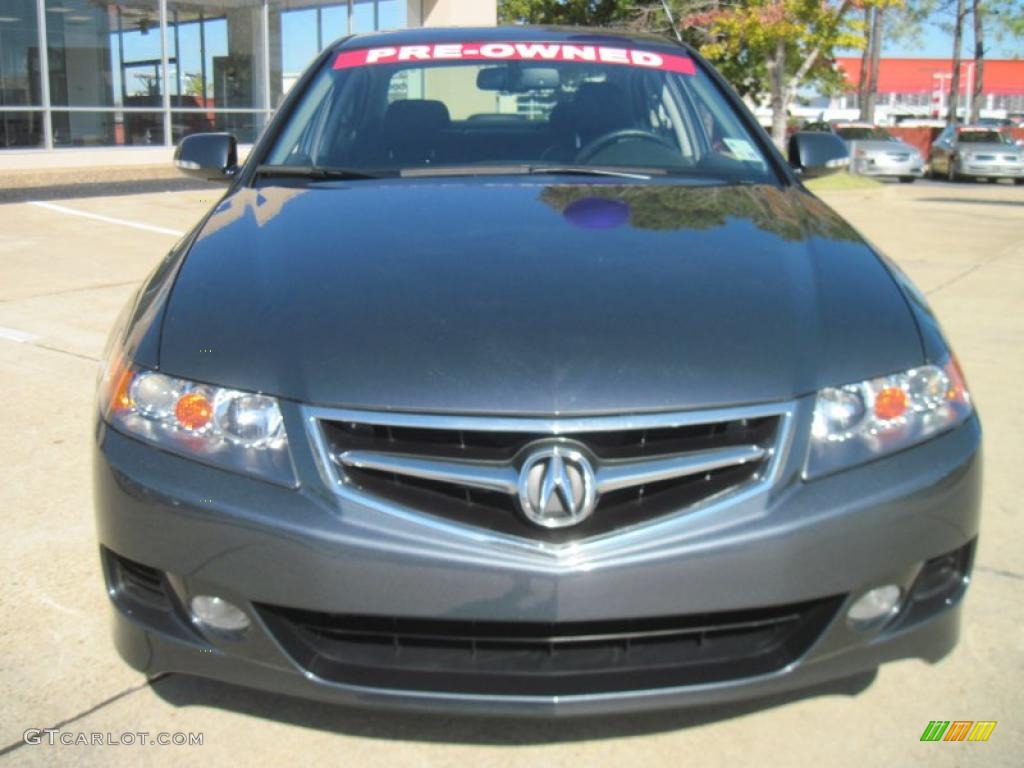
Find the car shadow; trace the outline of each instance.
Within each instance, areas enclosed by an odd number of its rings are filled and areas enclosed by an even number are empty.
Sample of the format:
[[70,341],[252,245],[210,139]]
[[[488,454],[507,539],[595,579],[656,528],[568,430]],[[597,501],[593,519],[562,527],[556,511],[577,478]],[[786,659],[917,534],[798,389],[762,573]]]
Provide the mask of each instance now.
[[377,711],[330,704],[260,691],[187,675],[169,674],[153,680],[149,686],[163,700],[176,707],[211,707],[278,722],[345,735],[372,739],[503,746],[526,746],[634,736],[679,730],[731,719],[813,697],[832,695],[857,696],[875,681],[877,669],[859,675],[792,692],[735,704],[667,710],[645,713],[564,718],[505,718]]
[[32,201],[48,201],[95,197],[106,197],[178,191],[224,189],[223,185],[184,178],[168,178],[130,181],[121,180],[49,185],[41,186],[0,188],[0,205]]
[[917,198],[916,202],[927,202],[950,203],[976,205],[1019,206],[1024,208],[1024,200],[989,199],[956,198],[948,197],[924,197]]

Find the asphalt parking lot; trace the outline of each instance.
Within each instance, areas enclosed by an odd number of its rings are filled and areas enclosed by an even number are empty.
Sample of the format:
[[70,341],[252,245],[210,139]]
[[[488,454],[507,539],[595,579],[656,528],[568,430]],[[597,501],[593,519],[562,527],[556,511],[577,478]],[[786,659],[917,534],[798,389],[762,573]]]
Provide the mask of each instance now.
[[[1019,766],[1024,750],[1024,524],[1018,504],[1024,449],[1024,400],[1014,388],[1024,380],[1024,187],[923,182],[822,195],[902,267],[929,297],[963,363],[985,426],[986,474],[982,538],[960,646],[937,666],[909,660],[888,665],[876,676],[834,690],[735,707],[582,721],[524,722],[441,718],[371,713],[307,702],[174,675],[149,682],[119,660],[108,637],[106,604],[93,532],[90,451],[93,386],[107,330],[136,285],[175,241],[214,201],[217,189],[0,204],[0,510],[2,605],[0,616],[0,759],[19,764],[215,764],[243,759],[249,765],[331,761],[346,765],[655,765],[698,764]],[[75,733],[203,733],[202,746],[25,746],[22,735],[28,728],[56,728]],[[921,743],[919,738],[930,720],[998,720],[987,743]]]

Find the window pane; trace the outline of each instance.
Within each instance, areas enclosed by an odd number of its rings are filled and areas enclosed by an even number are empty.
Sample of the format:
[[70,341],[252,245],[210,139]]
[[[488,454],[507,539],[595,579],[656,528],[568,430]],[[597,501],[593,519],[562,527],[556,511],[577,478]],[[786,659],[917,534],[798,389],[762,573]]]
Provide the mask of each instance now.
[[305,69],[325,46],[347,33],[347,4],[343,2],[318,2],[314,0],[272,0],[269,10],[269,32],[271,67],[271,103],[276,106]]
[[80,112],[54,111],[52,115],[54,139],[54,145],[60,147],[117,146],[158,146],[164,143],[162,112]]
[[160,107],[162,102],[161,47],[157,0],[123,0],[116,2],[95,3],[90,0],[46,0],[51,102],[56,106],[107,106]]
[[348,24],[349,12],[347,4],[325,7],[321,13],[323,46],[327,46],[341,38],[348,35]]
[[37,147],[43,145],[43,112],[16,112],[0,111],[0,149],[11,148]]
[[407,5],[407,0],[380,0],[378,14],[378,28],[382,30],[399,29],[408,26],[406,17]]
[[232,133],[240,143],[253,143],[262,129],[265,121],[265,115],[261,113],[172,112],[172,131],[173,141],[176,145],[184,136],[194,133],[214,131]]
[[38,33],[35,4],[34,0],[6,0],[0,4],[0,106],[41,105]]
[[352,33],[358,33],[373,32],[376,28],[375,4],[373,0],[353,0]]
[[263,79],[262,16],[260,0],[168,0],[169,89],[173,106],[215,108],[263,108]]

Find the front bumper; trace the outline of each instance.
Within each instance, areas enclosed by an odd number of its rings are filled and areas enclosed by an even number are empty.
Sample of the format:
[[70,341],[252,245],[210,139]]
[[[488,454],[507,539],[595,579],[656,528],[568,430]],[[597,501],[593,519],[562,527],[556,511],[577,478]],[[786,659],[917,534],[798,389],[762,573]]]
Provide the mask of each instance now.
[[995,162],[973,161],[959,156],[955,162],[954,172],[958,175],[967,177],[990,178],[1009,178],[1013,179],[1024,178],[1024,163],[1009,163]]
[[[667,517],[604,544],[599,554],[583,546],[551,553],[504,546],[485,532],[467,533],[427,520],[392,518],[348,500],[341,502],[319,479],[314,451],[293,437],[293,453],[302,486],[294,491],[249,480],[161,452],[100,426],[95,463],[96,511],[119,652],[133,666],[147,673],[184,672],[316,699],[381,707],[509,715],[589,714],[704,704],[764,696],[856,674],[891,659],[913,656],[936,662],[954,646],[978,526],[980,481],[980,429],[974,417],[956,430],[887,459],[805,484],[799,476],[806,445],[794,437],[773,487],[732,507]],[[794,658],[767,672],[688,684],[538,695],[487,692],[486,685],[459,690],[403,687],[400,676],[386,686],[322,675],[257,605],[331,614],[498,623],[632,622],[654,617],[717,614],[828,599],[835,610]],[[220,595],[245,609],[254,624],[242,637],[223,637],[192,624],[184,608],[198,594]],[[885,624],[862,631],[844,619],[848,606],[866,590],[885,584],[898,584],[906,595],[901,612]],[[113,553],[156,572],[167,603],[147,604],[120,587]],[[961,572],[938,593],[918,594],[930,562],[947,553],[960,553]],[[794,435],[805,434],[811,407],[805,401],[797,410]],[[303,434],[299,414],[286,412],[290,436]]]
[[923,161],[919,159],[905,162],[882,158],[868,157],[864,158],[854,158],[851,167],[851,172],[859,175],[885,177],[918,178],[923,177]]

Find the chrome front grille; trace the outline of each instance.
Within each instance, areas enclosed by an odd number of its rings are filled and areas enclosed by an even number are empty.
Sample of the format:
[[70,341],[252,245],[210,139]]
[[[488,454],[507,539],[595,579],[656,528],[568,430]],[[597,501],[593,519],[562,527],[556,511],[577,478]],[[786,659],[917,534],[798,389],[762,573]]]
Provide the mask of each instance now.
[[[780,406],[703,412],[555,419],[469,417],[317,410],[310,417],[328,475],[338,492],[407,512],[421,513],[516,536],[558,542],[577,540],[693,509],[766,479],[777,457],[789,411]],[[529,503],[524,494],[537,493],[536,482],[527,477],[530,457],[555,447],[581,458],[592,470],[593,508],[589,518],[563,528],[545,528],[525,513]],[[583,479],[566,477],[577,486]]]

